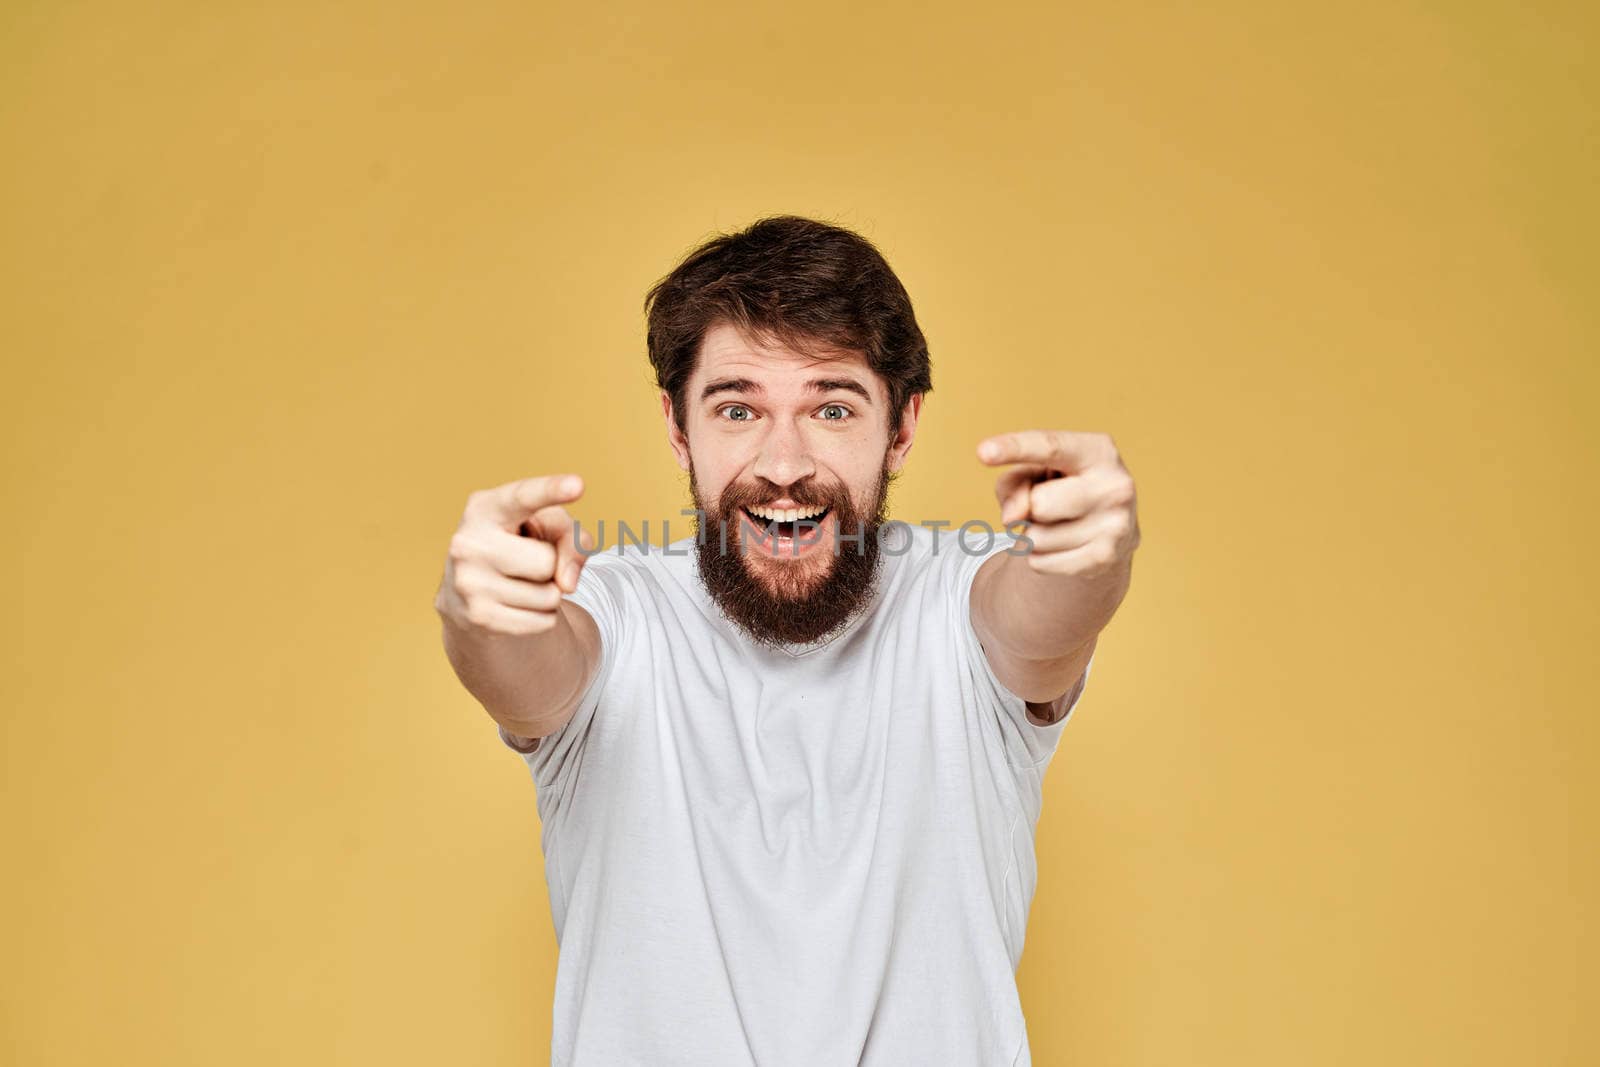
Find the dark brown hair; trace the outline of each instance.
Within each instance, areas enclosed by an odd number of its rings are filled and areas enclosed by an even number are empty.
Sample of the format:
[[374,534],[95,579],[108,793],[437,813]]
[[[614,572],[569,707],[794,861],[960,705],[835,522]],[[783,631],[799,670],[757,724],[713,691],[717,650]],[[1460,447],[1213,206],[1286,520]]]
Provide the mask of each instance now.
[[648,291],[644,305],[648,321],[647,347],[659,387],[669,394],[679,427],[685,427],[685,391],[707,329],[726,321],[754,339],[774,338],[796,351],[811,352],[819,347],[858,350],[888,387],[890,437],[899,429],[902,410],[912,394],[932,391],[929,352],[905,288],[874,245],[859,234],[830,224],[790,214],[761,219],[741,232],[717,236],[698,247]]

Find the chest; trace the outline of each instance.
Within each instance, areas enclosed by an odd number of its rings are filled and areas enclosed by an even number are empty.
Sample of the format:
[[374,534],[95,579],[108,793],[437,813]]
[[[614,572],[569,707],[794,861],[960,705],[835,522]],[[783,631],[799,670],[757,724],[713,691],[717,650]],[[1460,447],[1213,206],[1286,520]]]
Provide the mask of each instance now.
[[601,698],[585,759],[592,767],[574,801],[620,828],[682,843],[750,865],[757,856],[771,857],[782,869],[827,869],[858,849],[871,850],[891,841],[896,852],[947,847],[970,850],[1009,831],[1018,806],[982,726],[987,710],[976,704],[952,642],[931,630],[867,628],[847,644],[792,658],[779,655],[754,660],[735,647],[690,639],[666,626],[646,631],[620,653]]

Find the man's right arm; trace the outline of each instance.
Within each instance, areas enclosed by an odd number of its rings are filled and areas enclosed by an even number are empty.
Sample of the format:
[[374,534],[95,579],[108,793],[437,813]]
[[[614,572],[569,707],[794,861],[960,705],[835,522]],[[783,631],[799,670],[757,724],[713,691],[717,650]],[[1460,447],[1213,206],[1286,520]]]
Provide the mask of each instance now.
[[[434,606],[441,616],[446,655],[460,680],[505,732],[525,742],[557,731],[571,716],[601,663],[601,637],[591,614],[563,596],[575,590],[586,558],[578,548],[574,525],[563,505],[582,495],[582,481],[574,474],[526,479],[471,494],[450,550]],[[583,548],[592,547],[586,533]]]

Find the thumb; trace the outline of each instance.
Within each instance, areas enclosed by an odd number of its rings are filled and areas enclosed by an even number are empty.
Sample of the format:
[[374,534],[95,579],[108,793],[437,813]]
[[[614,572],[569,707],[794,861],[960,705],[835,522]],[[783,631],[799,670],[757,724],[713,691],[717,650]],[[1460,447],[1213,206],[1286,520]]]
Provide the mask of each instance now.
[[556,550],[555,580],[558,587],[564,594],[570,594],[576,590],[581,571],[587,560],[586,552],[592,552],[594,548],[594,537],[588,530],[584,530],[561,508],[561,518],[555,523],[545,524],[553,532],[560,531],[554,542]]
[[1027,519],[1031,510],[1031,487],[1045,470],[1041,465],[1028,464],[1007,469],[995,482],[995,494],[1001,508],[1002,525]]

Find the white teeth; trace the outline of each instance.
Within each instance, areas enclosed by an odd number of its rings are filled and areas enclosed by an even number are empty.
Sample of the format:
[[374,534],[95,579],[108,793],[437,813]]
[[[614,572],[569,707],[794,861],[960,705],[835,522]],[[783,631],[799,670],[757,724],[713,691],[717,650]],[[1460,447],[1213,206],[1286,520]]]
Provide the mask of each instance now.
[[751,506],[748,510],[757,517],[767,521],[777,521],[794,522],[804,519],[813,519],[821,515],[828,509],[824,507],[779,509],[755,506]]

